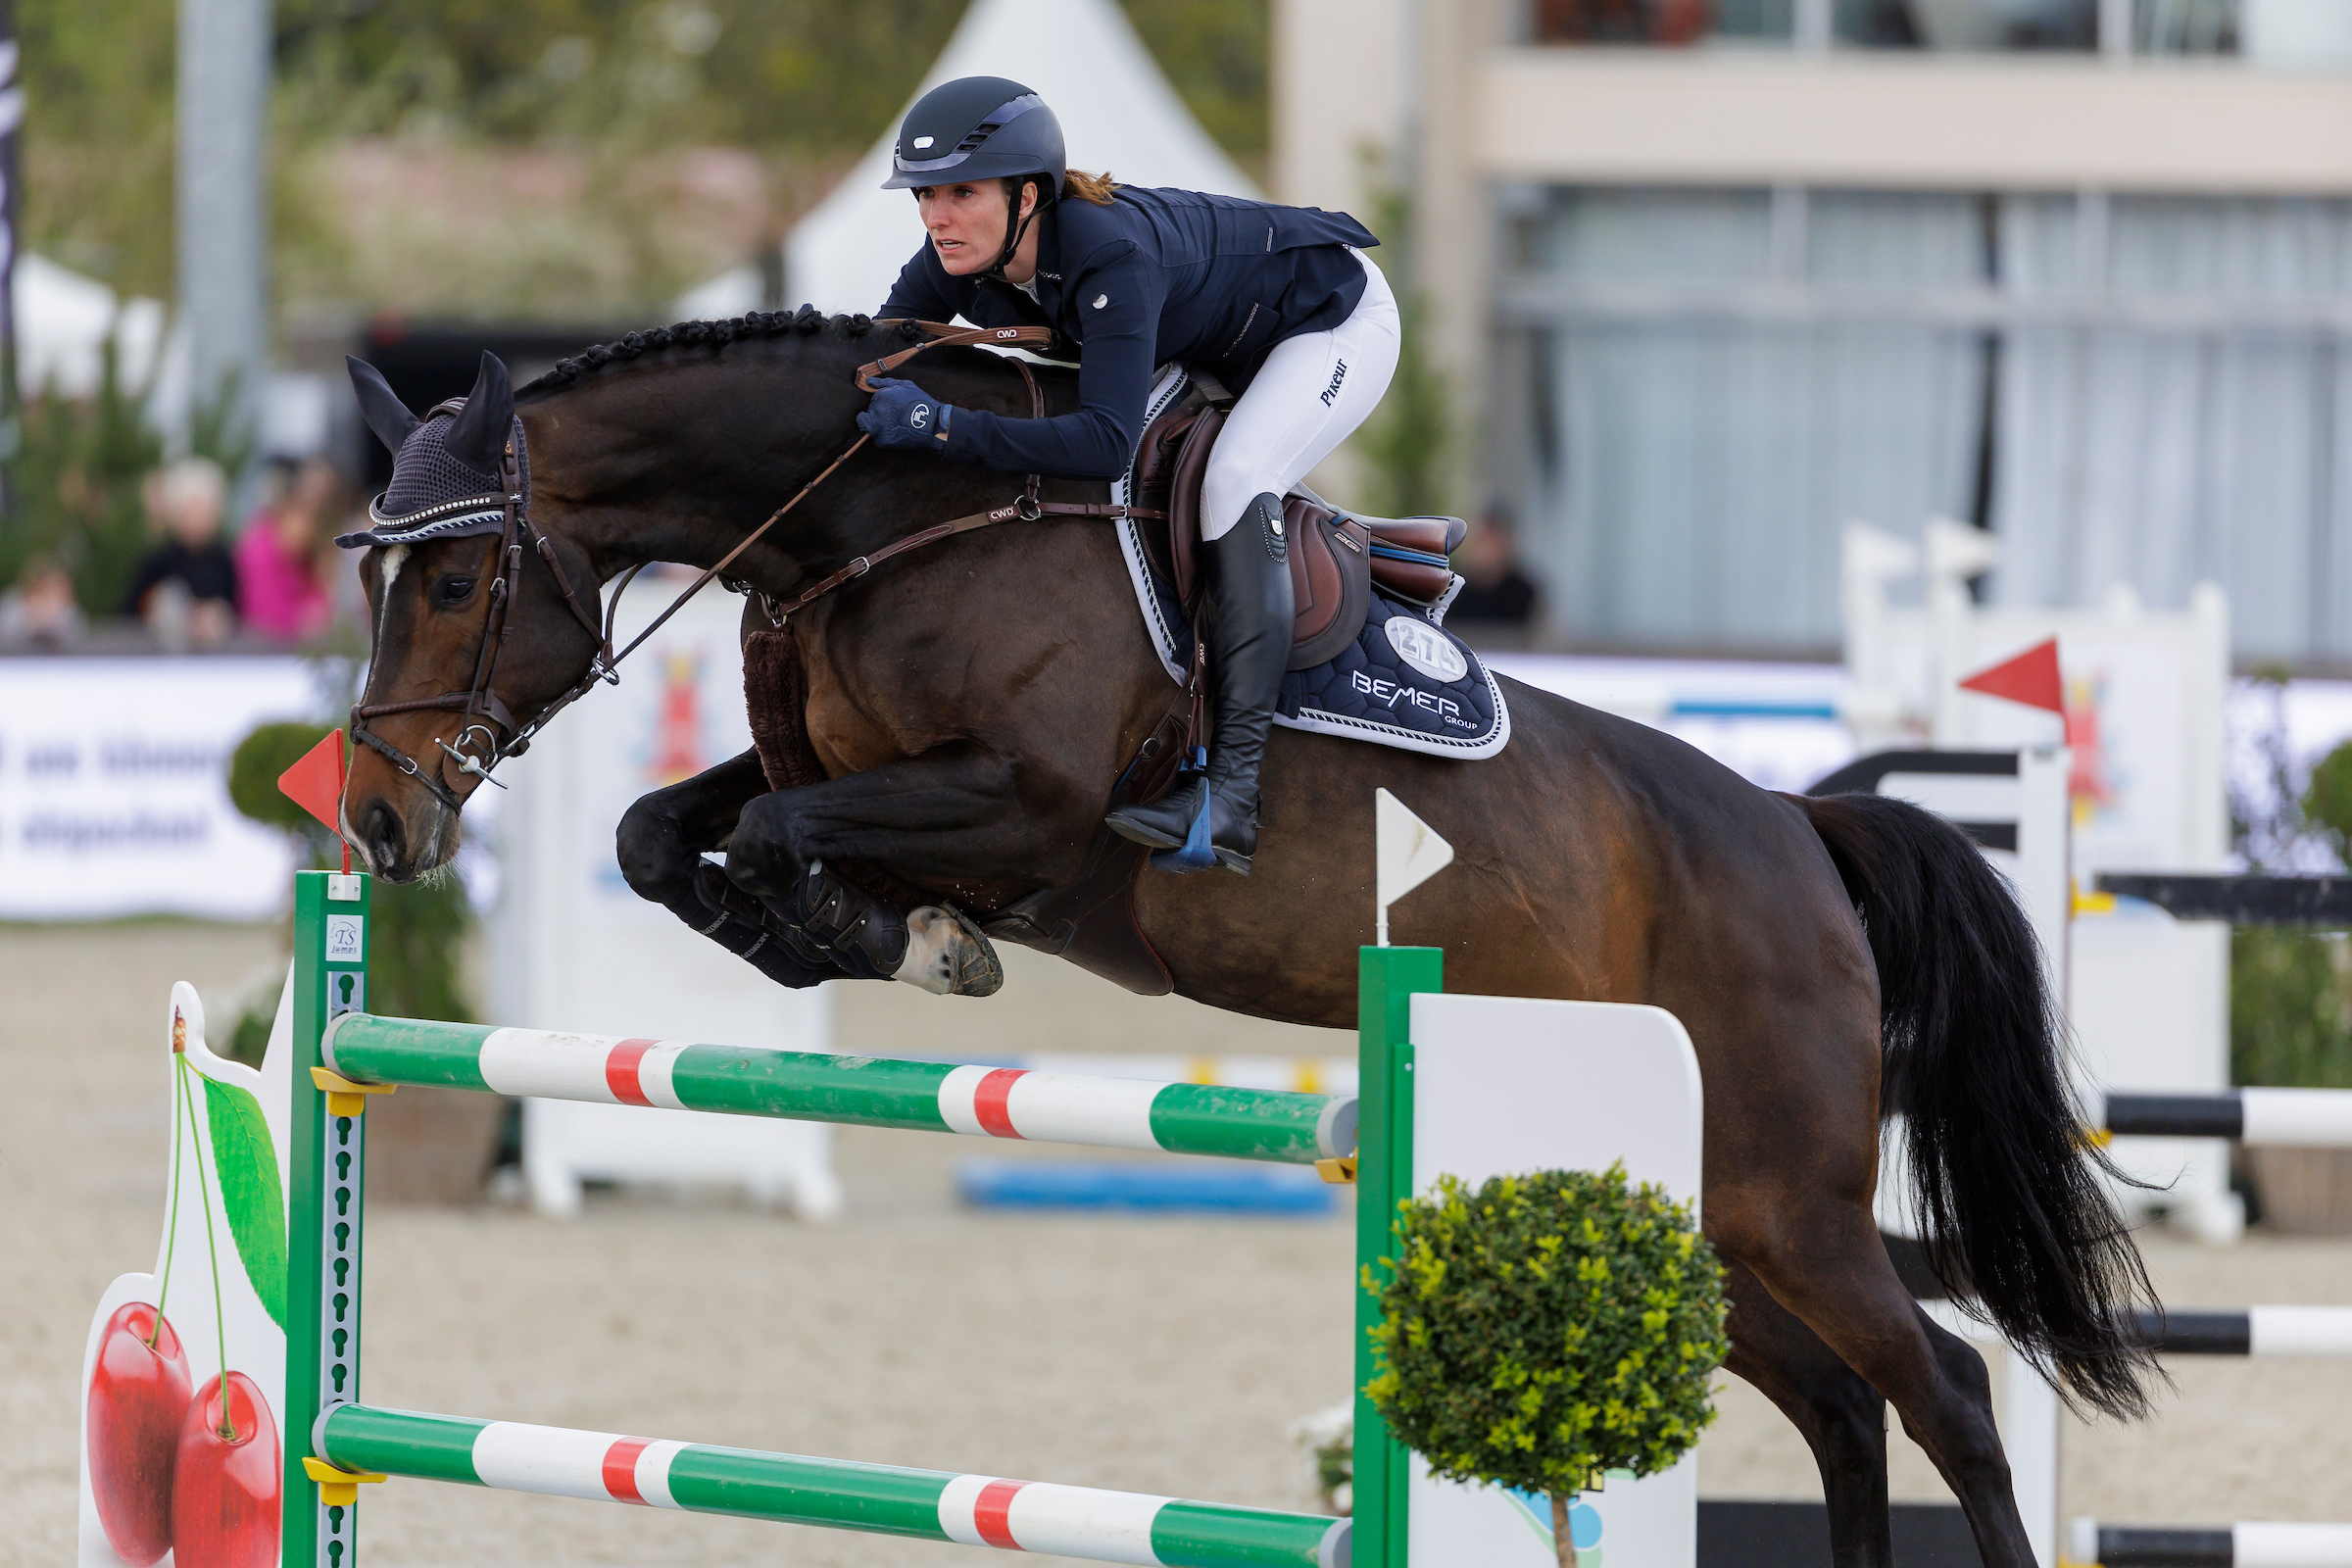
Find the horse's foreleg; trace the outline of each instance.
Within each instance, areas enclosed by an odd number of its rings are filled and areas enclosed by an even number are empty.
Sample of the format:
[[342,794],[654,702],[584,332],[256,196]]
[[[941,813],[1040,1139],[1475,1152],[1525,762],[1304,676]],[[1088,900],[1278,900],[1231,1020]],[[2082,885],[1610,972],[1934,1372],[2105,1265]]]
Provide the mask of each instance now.
[[1052,853],[1054,825],[1033,813],[1018,793],[1012,760],[982,749],[961,749],[897,760],[804,788],[774,792],[747,805],[730,844],[729,876],[747,890],[770,898],[786,896],[808,866],[822,860],[853,858],[882,862],[903,875],[949,881],[1002,882],[1007,866],[1030,866]]
[[958,752],[900,760],[797,790],[779,791],[747,804],[729,841],[727,877],[739,887],[840,955],[862,954],[874,974],[908,981],[938,994],[988,995],[1002,984],[1002,967],[986,938],[964,914],[949,906],[925,906],[904,917],[824,870],[827,859],[867,858],[915,876],[996,880],[1007,864],[1034,863],[1017,841],[1043,832],[1022,810],[1009,762],[984,752]]
[[768,786],[756,752],[749,752],[699,775],[642,798],[625,813],[616,832],[616,856],[625,880],[641,897],[663,906],[690,927],[747,960],[776,983],[798,989],[840,976],[844,971],[823,953],[799,950],[777,939],[754,909],[727,908],[711,898],[702,854],[726,846],[746,803],[767,792]]

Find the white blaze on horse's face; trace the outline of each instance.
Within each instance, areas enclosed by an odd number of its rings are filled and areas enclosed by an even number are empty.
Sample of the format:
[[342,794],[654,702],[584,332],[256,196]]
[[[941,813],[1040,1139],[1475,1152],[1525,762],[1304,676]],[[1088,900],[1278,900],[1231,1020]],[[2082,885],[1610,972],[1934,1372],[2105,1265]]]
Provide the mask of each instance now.
[[[402,544],[381,547],[376,564],[378,580],[375,599],[373,659],[380,661],[391,591],[411,547]],[[356,832],[349,818],[349,794],[347,789],[338,804],[338,833],[366,868],[371,872],[377,870],[362,836]]]
[[408,544],[385,546],[379,565],[379,582],[375,622],[375,657],[380,658],[393,588],[401,568],[411,550]]

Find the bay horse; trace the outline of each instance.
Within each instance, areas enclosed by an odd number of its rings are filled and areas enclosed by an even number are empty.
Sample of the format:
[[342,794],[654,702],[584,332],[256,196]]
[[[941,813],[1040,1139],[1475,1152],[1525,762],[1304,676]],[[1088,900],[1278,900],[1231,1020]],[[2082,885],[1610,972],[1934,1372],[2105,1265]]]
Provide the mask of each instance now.
[[[1244,1014],[1341,1029],[1356,1025],[1356,951],[1373,933],[1373,789],[1387,786],[1456,847],[1453,866],[1396,912],[1396,940],[1443,947],[1449,986],[1465,992],[1655,1004],[1678,1015],[1695,1045],[1705,1085],[1703,1226],[1729,1270],[1731,1370],[1761,1389],[1800,1430],[1819,1463],[1839,1568],[1890,1565],[1884,1411],[1888,1400],[1961,1500],[1986,1568],[2032,1567],[1979,1352],[1929,1319],[1899,1279],[1873,1217],[1883,1110],[1901,1109],[1930,1259],[2079,1406],[2125,1418],[2145,1414],[2151,1361],[2130,1324],[2148,1281],[2079,1131],[2034,939],[2007,885],[1958,830],[1920,808],[1881,797],[1799,798],[1763,791],[1671,735],[1505,680],[1514,733],[1493,760],[1464,763],[1278,728],[1264,769],[1263,836],[1252,874],[1143,875],[1136,914],[1182,995]],[[656,330],[586,352],[513,395],[488,374],[464,413],[476,432],[514,427],[528,450],[528,518],[546,548],[514,554],[507,604],[486,608],[500,540],[466,536],[367,552],[375,644],[363,709],[378,749],[357,751],[343,803],[345,829],[377,876],[403,883],[448,859],[470,788],[453,694],[483,668],[517,725],[580,689],[601,650],[579,596],[647,562],[717,564],[787,496],[831,473],[725,570],[751,592],[747,622],[926,524],[1008,501],[1017,478],[871,447],[830,470],[855,439],[856,371],[899,327],[806,309]],[[773,790],[752,753],[639,805],[618,842],[631,883],[702,930],[727,924],[718,897],[787,898],[813,863],[855,857],[979,917],[1076,876],[1122,765],[1182,700],[1148,641],[1110,525],[1052,515],[974,530],[881,564],[789,616],[821,780]],[[956,405],[1029,414],[1022,378],[999,355],[950,347],[903,370]],[[1036,372],[1054,413],[1076,406],[1072,373]],[[1046,499],[1102,503],[1104,484],[1055,480]],[[835,973],[791,961],[769,973],[802,984]]]

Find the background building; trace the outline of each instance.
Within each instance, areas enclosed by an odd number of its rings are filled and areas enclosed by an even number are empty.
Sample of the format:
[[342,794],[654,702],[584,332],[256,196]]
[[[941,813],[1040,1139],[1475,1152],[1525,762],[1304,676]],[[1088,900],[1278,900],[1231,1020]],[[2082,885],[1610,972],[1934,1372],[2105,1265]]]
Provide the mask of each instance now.
[[1502,494],[1519,508],[1523,550],[1547,583],[1548,633],[1583,644],[1805,652],[1837,643],[1838,531],[1852,517],[1910,535],[1935,514],[2000,534],[2005,562],[1984,587],[1998,604],[2081,605],[2127,581],[2153,607],[2179,608],[2201,579],[2229,590],[2238,658],[2326,667],[2352,658],[2352,398],[2337,342],[2352,302],[2352,8],[2328,0],[1276,0],[1273,184],[1281,199],[1364,210],[1383,185],[1412,193],[1414,270],[1454,402],[1458,497]]

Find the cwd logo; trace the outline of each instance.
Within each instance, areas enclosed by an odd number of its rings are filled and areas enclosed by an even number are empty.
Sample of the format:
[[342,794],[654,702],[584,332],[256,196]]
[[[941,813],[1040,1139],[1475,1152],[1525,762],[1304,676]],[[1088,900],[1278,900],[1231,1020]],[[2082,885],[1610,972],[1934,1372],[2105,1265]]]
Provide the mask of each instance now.
[[911,407],[908,416],[910,425],[917,430],[925,428],[929,422],[931,410],[927,404],[916,404]]
[[1427,678],[1445,683],[1458,680],[1468,673],[1468,662],[1458,648],[1437,628],[1409,615],[1396,613],[1386,622],[1383,629],[1394,650],[1408,664]]

